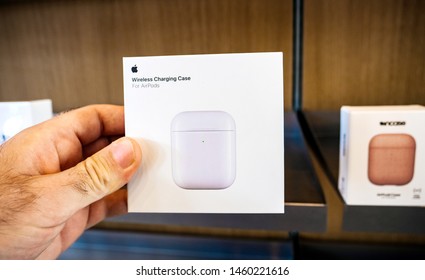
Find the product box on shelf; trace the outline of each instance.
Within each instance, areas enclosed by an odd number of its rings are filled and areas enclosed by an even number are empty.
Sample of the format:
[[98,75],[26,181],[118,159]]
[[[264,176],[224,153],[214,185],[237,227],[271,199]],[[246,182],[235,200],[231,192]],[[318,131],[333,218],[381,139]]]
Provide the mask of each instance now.
[[140,169],[128,184],[128,212],[197,213],[284,213],[283,100],[283,53],[243,53],[239,54],[219,54],[143,57],[123,57],[124,94],[126,135],[139,141],[142,149],[142,164]]
[[339,179],[338,188],[347,205],[425,206],[425,156],[425,107],[420,105],[408,105],[406,106],[342,106],[341,111],[340,145]]
[[0,144],[4,142],[22,130],[26,128],[52,118],[53,114],[52,107],[52,101],[49,99],[41,99],[43,100],[23,101],[0,102]]

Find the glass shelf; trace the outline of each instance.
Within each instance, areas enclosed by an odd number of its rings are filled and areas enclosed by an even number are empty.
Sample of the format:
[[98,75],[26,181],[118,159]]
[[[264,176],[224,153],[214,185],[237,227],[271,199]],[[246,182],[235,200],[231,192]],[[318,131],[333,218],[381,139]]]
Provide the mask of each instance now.
[[292,231],[323,232],[326,230],[327,209],[323,193],[314,172],[302,133],[297,119],[295,113],[291,112],[285,112],[284,119],[285,123],[284,134],[285,156],[285,214],[184,214],[164,213],[131,213],[118,217],[108,219],[102,224],[113,223],[114,226],[118,224],[135,225],[139,224],[152,225],[172,225],[196,227],[206,227],[236,229],[259,230]]

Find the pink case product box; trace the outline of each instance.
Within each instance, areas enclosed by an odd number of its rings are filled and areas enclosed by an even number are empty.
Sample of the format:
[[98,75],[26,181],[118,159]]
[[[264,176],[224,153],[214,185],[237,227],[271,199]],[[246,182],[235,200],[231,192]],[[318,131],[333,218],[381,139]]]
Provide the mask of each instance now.
[[425,121],[425,106],[419,105],[395,105],[391,106],[342,106],[341,111],[340,142],[340,152],[338,188],[346,204],[351,205],[413,206],[425,206],[425,173],[421,172],[425,165],[425,131],[424,127]]

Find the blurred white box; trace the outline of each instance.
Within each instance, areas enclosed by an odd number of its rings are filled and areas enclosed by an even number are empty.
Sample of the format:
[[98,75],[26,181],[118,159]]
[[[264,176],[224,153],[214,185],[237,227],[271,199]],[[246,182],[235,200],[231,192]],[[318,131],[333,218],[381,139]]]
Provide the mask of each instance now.
[[7,102],[0,102],[0,145],[24,129],[49,119],[53,117],[52,102],[50,99],[44,99],[42,100],[27,101]]

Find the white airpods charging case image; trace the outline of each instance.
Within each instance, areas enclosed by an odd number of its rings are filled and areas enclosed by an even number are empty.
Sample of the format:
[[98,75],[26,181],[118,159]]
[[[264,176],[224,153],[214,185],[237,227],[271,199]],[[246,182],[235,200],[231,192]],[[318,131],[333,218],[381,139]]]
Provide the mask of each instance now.
[[172,175],[175,183],[180,187],[186,189],[201,189],[210,190],[227,188],[232,185],[235,180],[236,174],[236,127],[235,122],[232,116],[226,112],[222,111],[186,111],[178,114],[173,118],[171,125],[171,141]]

